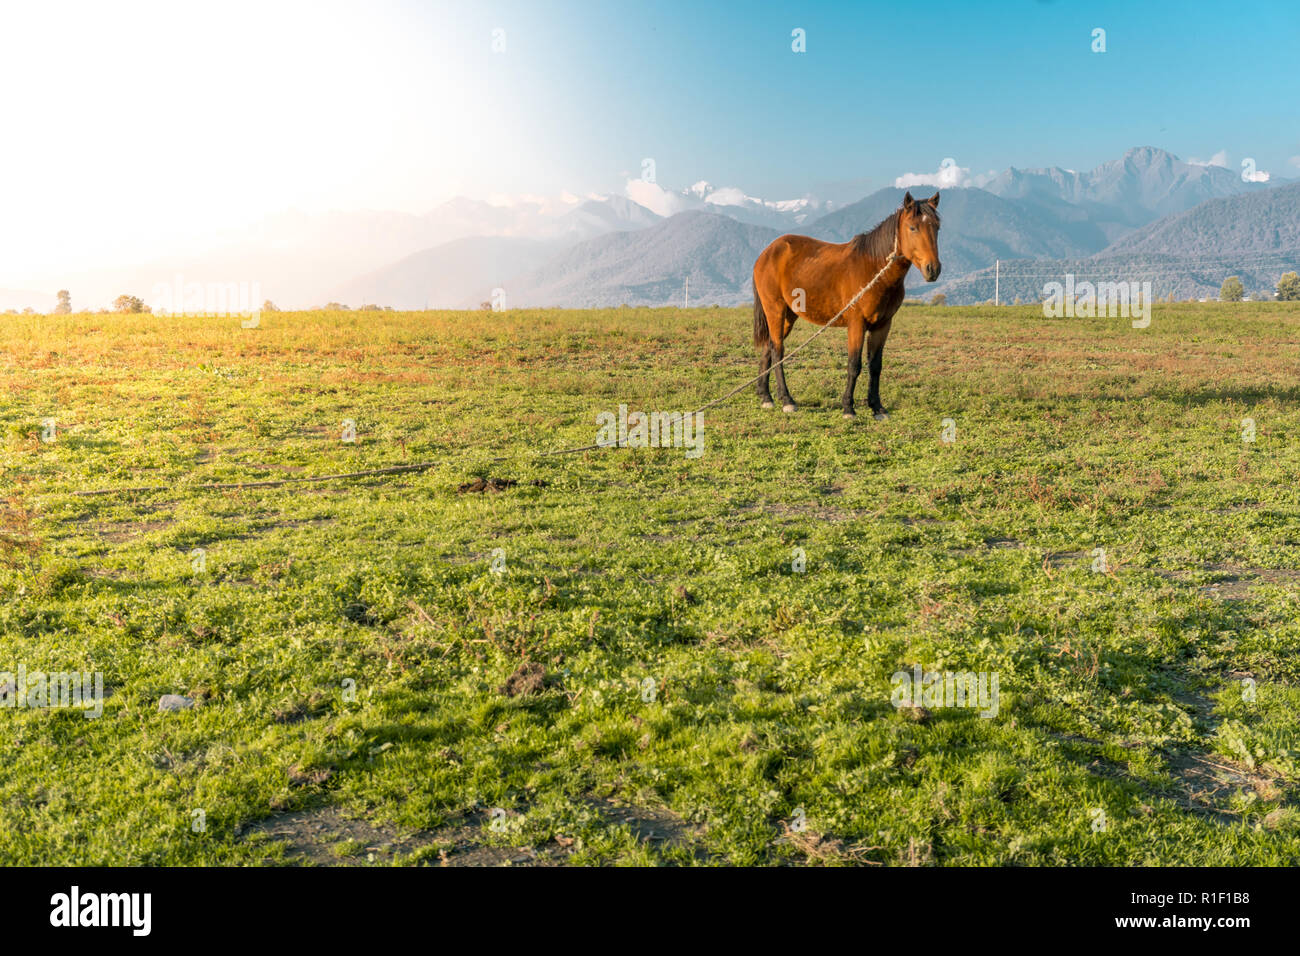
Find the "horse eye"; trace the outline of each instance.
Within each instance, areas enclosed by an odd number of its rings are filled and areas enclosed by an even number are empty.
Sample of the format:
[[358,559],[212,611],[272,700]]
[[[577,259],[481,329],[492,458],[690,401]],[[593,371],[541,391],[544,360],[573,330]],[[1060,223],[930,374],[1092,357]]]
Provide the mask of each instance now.
[[914,225],[909,226],[910,231],[914,232],[918,231],[918,227]]

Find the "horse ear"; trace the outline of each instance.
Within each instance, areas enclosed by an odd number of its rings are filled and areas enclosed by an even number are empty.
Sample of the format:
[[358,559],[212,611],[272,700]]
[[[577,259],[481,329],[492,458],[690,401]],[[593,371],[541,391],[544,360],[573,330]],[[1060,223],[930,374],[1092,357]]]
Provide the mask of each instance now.
[[905,195],[903,202],[903,207],[906,209],[911,208],[915,202],[915,201],[908,190]]
[[926,200],[927,204],[936,209],[939,203],[939,194],[937,191],[933,196]]

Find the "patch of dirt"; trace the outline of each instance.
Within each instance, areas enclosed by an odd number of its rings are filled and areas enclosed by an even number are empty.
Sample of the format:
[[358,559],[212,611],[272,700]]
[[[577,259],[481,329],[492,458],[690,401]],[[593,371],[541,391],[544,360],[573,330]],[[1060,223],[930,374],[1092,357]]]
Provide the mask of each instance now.
[[254,837],[286,844],[284,861],[293,865],[322,866],[386,864],[396,857],[439,842],[436,834],[427,832],[402,832],[393,828],[375,826],[366,821],[348,818],[335,808],[328,808],[279,814],[246,828],[241,835],[245,838]]
[[374,627],[380,623],[379,617],[373,613],[369,606],[360,601],[354,601],[345,605],[342,612],[344,618],[354,623],[370,627]]
[[[1292,803],[1294,790],[1284,779],[1263,769],[1248,769],[1221,755],[1185,749],[1166,753],[1166,769],[1175,781],[1171,788],[1156,790],[1143,783],[1138,783],[1150,796],[1171,799],[1182,809],[1224,825],[1238,825],[1241,816],[1232,808],[1233,797],[1242,792],[1253,792],[1262,800]],[[1219,722],[1214,713],[1214,702],[1199,691],[1184,690],[1174,695],[1175,700],[1190,711],[1199,732],[1211,736]],[[1093,758],[1086,765],[1090,773],[1113,779],[1133,780],[1126,767],[1105,758]],[[1051,736],[1063,741],[1098,746],[1102,742],[1075,735],[1051,732]],[[1233,672],[1232,677],[1250,676]]]
[[[426,857],[426,862],[444,866],[471,867],[513,866],[552,867],[565,865],[575,846],[575,839],[561,833],[541,847],[515,847],[487,845],[484,834],[492,819],[488,811],[475,811],[435,830],[407,831],[345,816],[338,808],[329,807],[280,814],[244,828],[241,837],[285,843],[284,862],[289,865],[326,866],[384,865],[425,848],[435,848],[438,854]],[[700,828],[689,824],[668,810],[627,806],[608,799],[589,798],[585,801],[608,826],[626,826],[638,842],[657,848],[694,847],[700,835]],[[702,860],[703,851],[693,851]]]
[[900,708],[899,712],[914,722],[919,723],[923,723],[928,722],[932,715],[928,709],[922,706],[908,705]]
[[461,822],[434,830],[436,838],[433,842],[439,845],[438,865],[452,867],[489,867],[508,866],[553,867],[564,865],[573,848],[573,840],[551,841],[541,848],[493,846],[483,843],[483,831],[490,821],[489,813],[476,813],[467,816]]
[[1155,573],[1177,583],[1188,584],[1193,576],[1201,574],[1214,574],[1218,580],[1196,586],[1200,591],[1219,600],[1231,601],[1248,599],[1256,586],[1272,584],[1287,587],[1300,586],[1300,570],[1256,568],[1223,563],[1207,563],[1194,568],[1177,570],[1157,569]]
[[[883,862],[867,859],[865,854],[884,848],[880,846],[850,846],[840,839],[826,836],[809,829],[795,830],[785,823],[783,835],[777,839],[775,843],[788,845],[802,855],[806,863],[812,865],[849,864],[879,866]],[[909,855],[903,864],[911,866],[923,865],[923,861],[916,852],[915,840],[909,842]],[[931,859],[927,849],[924,860],[927,864]]]
[[[480,477],[459,486],[457,490],[457,494],[476,493],[484,493],[485,491],[500,492],[520,484],[514,479],[489,478],[485,479]],[[526,483],[535,487],[546,487],[547,483],[540,479]]]
[[1253,791],[1266,800],[1277,800],[1285,791],[1280,778],[1232,764],[1222,756],[1193,752],[1185,752],[1171,755],[1168,762],[1168,769],[1178,783],[1174,798],[1185,810],[1213,818],[1217,823],[1236,824],[1240,816],[1229,808],[1232,797],[1242,791]]
[[[1009,550],[1022,548],[1023,544],[1016,539],[1003,537],[991,537],[983,540],[983,550]],[[952,548],[952,553],[964,556],[969,556],[982,553],[981,548]]]
[[540,693],[546,688],[547,681],[544,666],[538,662],[522,663],[497,691],[507,697],[525,696]]
[[[820,521],[835,523],[848,521],[867,515],[865,511],[853,511],[837,506],[810,504],[787,504],[778,502],[761,506],[761,510],[771,515],[779,517],[810,518]],[[740,510],[760,510],[758,507]]]
[[310,786],[323,784],[333,777],[333,771],[328,768],[319,768],[315,770],[305,770],[296,765],[288,770],[288,779],[291,786]]
[[119,581],[127,579],[127,572],[121,569],[93,568],[86,571],[89,577],[105,580]]
[[1086,561],[1091,562],[1091,553],[1086,551],[1074,551],[1070,552],[1054,552],[1047,555],[1044,560],[1045,565],[1052,568],[1059,568],[1080,563]]
[[[639,843],[657,844],[663,847],[689,847],[697,842],[702,832],[699,827],[688,823],[680,817],[666,809],[653,809],[622,804],[612,800],[591,798],[586,802],[598,812],[604,822],[616,826],[628,826],[630,832]],[[702,853],[696,849],[696,856]]]

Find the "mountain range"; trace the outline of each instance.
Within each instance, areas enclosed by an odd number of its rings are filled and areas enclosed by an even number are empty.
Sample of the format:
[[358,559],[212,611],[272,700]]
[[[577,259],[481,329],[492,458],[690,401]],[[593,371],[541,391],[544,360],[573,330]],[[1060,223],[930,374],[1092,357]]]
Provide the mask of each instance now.
[[687,293],[698,303],[736,304],[751,296],[750,283],[754,260],[780,232],[773,228],[741,222],[719,214],[694,210],[675,215],[652,228],[604,236],[578,243],[547,262],[504,283],[508,305],[593,307],[613,304],[652,305],[684,301]]
[[[1248,181],[1226,167],[1184,162],[1160,149],[1140,147],[1085,174],[1062,168],[1007,170],[982,186],[944,189],[941,201],[944,281],[928,288],[913,271],[908,284],[923,295],[941,291],[954,303],[980,301],[994,297],[994,262],[1011,283],[997,290],[1008,300],[1039,297],[1044,282],[1039,275],[1066,271],[1135,273],[1157,278],[1157,294],[1214,295],[1227,270],[1241,275],[1249,290],[1260,291],[1277,282],[1275,273],[1291,267],[1286,251],[1300,245],[1294,235],[1300,224],[1288,198],[1296,187]],[[779,233],[795,231],[838,243],[870,228],[898,208],[906,189],[889,186],[849,205],[823,212],[815,202],[800,206],[798,223],[776,203],[744,208],[703,201],[710,187],[703,183],[688,208],[638,229],[628,228],[575,241],[543,261],[496,247],[497,279],[437,304],[471,308],[487,298],[491,287],[504,289],[511,306],[593,306],[682,303],[689,287],[690,301],[735,305],[750,300],[749,273],[759,251]],[[463,277],[472,273],[447,249],[419,260],[409,259],[380,272],[396,307],[419,307],[419,296],[400,298],[400,291],[443,283],[441,265]],[[928,196],[933,188],[910,187],[915,196]],[[1179,257],[1209,257],[1193,263],[1179,262]]]
[[[891,186],[839,207],[811,196],[785,201],[764,200],[704,182],[676,191],[633,179],[623,195],[499,200],[454,199],[421,216],[379,212],[285,213],[221,238],[215,249],[134,268],[62,277],[56,288],[70,288],[75,304],[109,300],[124,291],[142,295],[182,274],[187,282],[222,282],[259,275],[265,296],[285,308],[309,307],[328,301],[416,309],[428,307],[476,308],[502,288],[509,306],[578,306],[681,303],[689,286],[691,302],[733,304],[748,301],[751,264],[768,241],[788,231],[842,243],[895,211],[906,190]],[[909,279],[910,294],[944,293],[954,304],[993,298],[995,272],[1002,299],[1039,297],[1043,274],[1106,272],[1156,280],[1155,294],[1210,295],[1229,272],[1241,275],[1249,291],[1263,290],[1294,265],[1300,242],[1300,184],[1261,182],[1223,166],[1185,161],[1154,147],[1139,147],[1086,173],[1063,168],[1008,169],[976,186],[942,189],[940,246],[944,268],[941,283],[925,287],[914,270]],[[51,291],[0,293],[0,309],[16,307],[23,297],[52,301]],[[913,195],[927,197],[935,188],[912,186]]]
[[1092,257],[1003,261],[997,271],[985,268],[962,275],[938,288],[954,302],[984,301],[993,297],[995,281],[1001,301],[1035,300],[1041,295],[1046,276],[1060,277],[1067,273],[1099,280],[1152,281],[1152,294],[1158,297],[1173,295],[1176,299],[1216,297],[1224,277],[1237,274],[1251,298],[1267,297],[1284,271],[1300,271],[1300,182],[1208,201],[1187,211],[1164,217],[1129,233]]
[[1056,214],[1064,204],[1075,207],[1111,241],[1135,227],[1142,226],[1157,218],[1184,211],[1206,201],[1264,187],[1264,184],[1243,180],[1241,175],[1222,166],[1184,162],[1166,151],[1150,147],[1131,148],[1122,158],[1102,164],[1087,174],[1059,168],[1017,170],[1010,167],[983,187],[998,196],[1041,206]]

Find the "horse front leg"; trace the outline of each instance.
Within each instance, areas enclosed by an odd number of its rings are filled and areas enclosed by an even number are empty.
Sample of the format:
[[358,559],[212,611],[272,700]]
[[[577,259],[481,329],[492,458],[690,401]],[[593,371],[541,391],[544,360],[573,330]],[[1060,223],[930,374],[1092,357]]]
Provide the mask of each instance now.
[[868,402],[876,420],[884,421],[889,418],[880,399],[879,388],[883,356],[883,347],[888,336],[890,328],[890,324],[886,324],[881,328],[873,329],[869,337],[867,345],[869,356],[869,383]]
[[857,380],[861,371],[864,340],[864,325],[861,319],[850,321],[848,332],[847,382],[842,399],[842,410],[844,418],[855,418],[854,395]]

